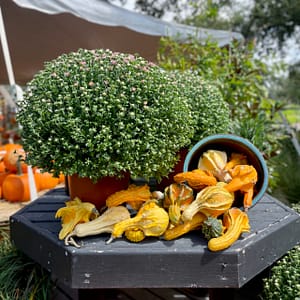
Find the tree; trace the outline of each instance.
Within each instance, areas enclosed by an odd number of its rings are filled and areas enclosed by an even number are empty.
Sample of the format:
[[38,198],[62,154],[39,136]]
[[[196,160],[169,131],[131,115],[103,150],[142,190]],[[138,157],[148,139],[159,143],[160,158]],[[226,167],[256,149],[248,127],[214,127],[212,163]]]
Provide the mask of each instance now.
[[284,78],[280,77],[281,78],[274,78],[273,81],[276,84],[273,84],[274,88],[270,91],[273,98],[279,99],[289,103],[292,103],[300,105],[300,92],[299,88],[300,84],[300,62],[298,62],[293,65],[289,66],[288,71],[288,76]]
[[[242,33],[246,39],[255,39],[268,42],[270,38],[277,41],[279,48],[283,46],[285,41],[295,33],[300,25],[300,0],[250,0],[247,8],[241,4],[246,1],[234,0],[188,0],[184,1],[174,0],[135,0],[135,8],[136,10],[155,17],[161,18],[165,17],[167,13],[173,13],[175,20],[196,26],[238,31]],[[125,6],[130,0],[109,0],[112,2],[118,2]]]
[[300,24],[300,0],[256,0],[252,9],[249,15],[249,19],[243,24],[241,24],[241,31],[245,37],[255,37],[263,41],[271,38],[277,41],[280,49],[286,40],[293,35]]
[[[135,0],[135,10],[136,10],[145,14],[158,18],[163,18],[167,12],[171,12],[176,13],[178,12],[177,6],[178,8],[178,0],[158,0],[160,1],[154,0]],[[124,6],[125,5],[129,3],[129,1],[127,0],[110,0],[110,2],[115,3],[119,3]]]

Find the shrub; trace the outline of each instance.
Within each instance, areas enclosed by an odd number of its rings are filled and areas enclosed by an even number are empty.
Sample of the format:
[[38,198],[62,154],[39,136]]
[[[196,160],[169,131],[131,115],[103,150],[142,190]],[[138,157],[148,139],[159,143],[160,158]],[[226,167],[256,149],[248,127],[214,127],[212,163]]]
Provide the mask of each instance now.
[[228,133],[229,131],[232,120],[228,104],[224,100],[218,88],[202,78],[195,72],[191,71],[182,71],[175,70],[170,73],[175,79],[179,89],[188,100],[190,105],[193,117],[196,123],[195,128],[195,132],[192,138],[192,142],[195,143],[207,136],[219,133]]
[[[262,298],[265,300],[283,300],[300,299],[300,245],[293,248],[272,267],[270,277],[264,279],[264,286],[262,294]],[[293,206],[294,209],[300,214],[300,205],[298,204]]]
[[[208,41],[204,43],[199,42],[196,38],[191,38],[185,43],[178,43],[175,39],[169,38],[162,38],[158,57],[159,65],[168,70],[192,70],[204,79],[209,81],[213,85],[218,88],[224,99],[229,105],[232,120],[231,133],[239,134],[253,142],[264,154],[267,159],[276,154],[279,147],[278,138],[281,138],[282,132],[276,127],[274,131],[274,114],[278,108],[277,103],[268,98],[268,92],[265,85],[265,76],[268,72],[265,64],[254,57],[254,46],[252,43],[244,44],[235,42],[226,47],[221,48],[215,43]],[[242,130],[251,126],[251,130]],[[260,143],[260,142],[263,136],[264,143]]]
[[105,176],[120,176],[121,172],[127,171],[134,177],[154,177],[158,179],[167,175],[176,162],[176,153],[184,146],[188,145],[193,134],[194,123],[186,100],[168,74],[159,67],[137,56],[113,52],[109,50],[85,50],[81,49],[76,52],[65,54],[45,64],[45,68],[37,74],[29,84],[29,88],[19,105],[18,120],[22,128],[21,136],[24,148],[28,153],[28,163],[56,174],[63,172],[66,176],[75,174],[95,180]]

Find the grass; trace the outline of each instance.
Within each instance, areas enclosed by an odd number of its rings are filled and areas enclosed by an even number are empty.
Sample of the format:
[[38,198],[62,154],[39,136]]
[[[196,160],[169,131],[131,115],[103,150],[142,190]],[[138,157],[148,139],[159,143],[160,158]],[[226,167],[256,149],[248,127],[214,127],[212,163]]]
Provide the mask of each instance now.
[[288,106],[283,112],[289,123],[292,124],[300,123],[300,105],[295,104]]
[[50,277],[42,268],[13,246],[10,240],[8,225],[0,228],[0,300],[44,300],[49,299],[49,292],[52,288]]

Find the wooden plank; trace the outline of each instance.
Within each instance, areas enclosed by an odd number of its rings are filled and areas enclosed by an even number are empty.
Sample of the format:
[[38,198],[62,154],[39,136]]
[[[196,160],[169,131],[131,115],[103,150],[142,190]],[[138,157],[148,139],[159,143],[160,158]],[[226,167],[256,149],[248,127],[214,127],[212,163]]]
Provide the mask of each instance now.
[[0,200],[0,224],[7,223],[8,223],[10,216],[11,216],[17,212],[27,204],[25,203],[12,203],[5,200]]
[[[129,299],[140,299],[155,300],[159,300],[166,299],[161,295],[157,289],[153,290],[145,289],[121,289],[122,293],[126,295]],[[168,299],[172,299],[171,297]],[[170,297],[170,294],[169,295]]]
[[[238,262],[235,256],[228,253],[222,256],[217,256],[209,252],[204,244],[198,243],[193,245],[193,240],[187,237],[176,241],[175,243],[160,247],[159,244],[163,243],[154,239],[138,246],[136,245],[128,245],[127,241],[118,240],[112,245],[105,245],[102,241],[94,240],[94,250],[91,244],[89,248],[74,249],[73,252],[74,259],[72,263],[76,277],[73,282],[74,287],[86,288],[95,286],[124,287],[132,287],[136,288],[145,287],[153,288],[164,287],[202,287],[220,285],[236,285],[237,268]],[[225,271],[223,267],[224,263],[227,266]],[[224,274],[216,279],[216,275]],[[100,274],[95,270],[101,270]],[[111,275],[113,271],[114,276]]]
[[66,247],[63,242],[58,240],[59,222],[54,220],[54,206],[48,206],[49,212],[43,209],[38,217],[41,204],[50,205],[52,197],[58,207],[63,205],[67,198],[65,193],[54,192],[51,195],[47,194],[14,215],[11,220],[11,236],[17,247],[52,273],[53,278],[61,280],[72,289],[127,288],[239,288],[245,284],[279,258],[292,247],[300,241],[300,218],[298,214],[272,197],[265,195],[262,200],[249,210],[249,216],[251,224],[251,232],[246,234],[228,249],[217,253],[210,252],[207,248],[207,242],[200,232],[194,232],[173,241],[166,241],[155,238],[148,238],[140,243],[131,243],[123,238],[114,240],[111,244],[107,245],[108,234],[78,239],[82,247],[78,249],[73,247]]

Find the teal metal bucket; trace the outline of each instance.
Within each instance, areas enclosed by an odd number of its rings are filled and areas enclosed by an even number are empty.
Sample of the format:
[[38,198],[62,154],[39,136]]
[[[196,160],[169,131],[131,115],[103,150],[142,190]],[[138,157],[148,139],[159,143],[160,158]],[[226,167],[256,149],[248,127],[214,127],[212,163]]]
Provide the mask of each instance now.
[[183,169],[184,172],[191,171],[197,168],[199,159],[204,152],[208,150],[216,150],[225,151],[229,157],[232,152],[239,153],[246,155],[248,162],[248,164],[253,166],[256,170],[258,175],[258,180],[255,186],[255,190],[252,205],[256,204],[263,196],[267,190],[268,184],[268,169],[265,161],[262,155],[258,149],[250,142],[246,139],[235,135],[229,134],[218,134],[216,135],[209,136],[201,140],[196,144],[192,148],[188,153],[185,159]]

